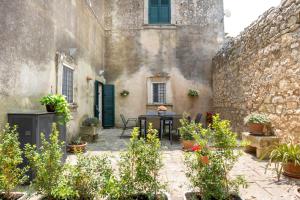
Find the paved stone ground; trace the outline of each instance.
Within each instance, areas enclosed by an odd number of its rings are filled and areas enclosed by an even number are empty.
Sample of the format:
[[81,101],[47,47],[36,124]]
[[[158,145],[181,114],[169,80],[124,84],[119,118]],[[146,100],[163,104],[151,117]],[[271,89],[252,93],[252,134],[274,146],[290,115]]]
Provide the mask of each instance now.
[[[295,180],[290,179],[283,177],[281,181],[277,182],[275,171],[270,170],[265,173],[265,167],[268,162],[258,160],[254,157],[248,154],[244,154],[234,168],[231,175],[245,175],[249,185],[247,189],[241,189],[241,197],[246,200],[296,200],[295,189],[300,186],[300,182]],[[188,181],[185,176],[185,167],[183,161],[184,152],[182,151],[178,140],[172,146],[167,139],[163,139],[162,143],[162,147],[164,167],[161,171],[161,179],[168,183],[168,192],[171,194],[172,200],[183,200],[183,193],[190,190]],[[119,158],[119,153],[125,149],[129,139],[130,132],[125,133],[128,137],[120,139],[121,130],[117,129],[109,129],[101,131],[100,137],[97,142],[88,145],[88,153],[93,154],[110,154],[113,166],[116,166]],[[71,154],[68,159],[72,161],[75,157]]]

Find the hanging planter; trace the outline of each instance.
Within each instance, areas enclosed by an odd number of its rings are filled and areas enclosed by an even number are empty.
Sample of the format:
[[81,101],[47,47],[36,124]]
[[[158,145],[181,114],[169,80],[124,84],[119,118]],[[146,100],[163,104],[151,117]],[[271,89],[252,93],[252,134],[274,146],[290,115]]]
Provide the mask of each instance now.
[[129,95],[129,91],[125,90],[124,90],[119,94],[124,97],[125,97]]
[[188,94],[188,96],[193,97],[198,97],[199,95],[197,90],[189,89]]

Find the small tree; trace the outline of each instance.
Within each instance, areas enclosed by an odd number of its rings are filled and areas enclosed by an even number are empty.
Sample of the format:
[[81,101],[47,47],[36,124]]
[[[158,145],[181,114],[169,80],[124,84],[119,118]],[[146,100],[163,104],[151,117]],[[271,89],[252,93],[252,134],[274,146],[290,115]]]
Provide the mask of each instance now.
[[231,131],[230,125],[229,121],[220,119],[219,115],[215,115],[213,118],[213,124],[207,129],[201,128],[200,134],[194,134],[194,137],[198,144],[192,149],[196,152],[187,154],[185,159],[188,170],[186,174],[191,181],[192,185],[196,192],[201,193],[201,199],[206,200],[215,199],[228,200],[233,193],[238,193],[240,185],[246,186],[244,179],[240,176],[234,179],[229,179],[229,172],[241,154],[241,152],[235,149],[238,145],[236,135],[235,133]]
[[119,164],[119,170],[120,178],[111,179],[115,186],[111,187],[111,191],[109,197],[112,199],[129,199],[135,196],[139,195],[144,194],[150,199],[156,199],[158,194],[160,194],[165,187],[158,179],[159,175],[158,173],[162,166],[162,159],[160,151],[160,142],[157,136],[157,130],[153,129],[151,124],[148,130],[146,139],[139,139],[139,131],[138,127],[133,130],[131,139],[126,152],[121,155],[121,160]]
[[11,128],[7,123],[5,127],[0,133],[0,191],[4,193],[4,198],[10,199],[11,194],[12,190],[18,185],[23,183],[27,180],[27,176],[25,174],[27,170],[27,167],[23,168],[24,169],[20,168],[20,163],[21,165],[23,161],[22,156],[22,151],[20,147],[20,143],[18,139],[18,135],[16,126]]
[[56,124],[53,124],[52,128],[52,132],[50,135],[49,141],[46,140],[45,136],[42,132],[41,135],[42,145],[38,150],[35,145],[31,145],[27,144],[25,148],[25,155],[29,161],[31,169],[32,169],[35,176],[32,184],[35,190],[40,193],[44,194],[47,198],[54,199],[65,199],[73,197],[77,195],[72,187],[71,179],[68,178],[68,166],[62,163],[62,150],[63,142],[59,142],[59,133],[57,130]]

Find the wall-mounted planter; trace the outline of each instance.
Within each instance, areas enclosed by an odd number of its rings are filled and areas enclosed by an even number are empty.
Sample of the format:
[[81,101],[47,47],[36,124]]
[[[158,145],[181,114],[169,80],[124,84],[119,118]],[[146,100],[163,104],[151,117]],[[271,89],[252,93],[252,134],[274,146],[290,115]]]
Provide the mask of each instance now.
[[188,92],[188,96],[190,97],[194,97],[192,98],[197,97],[199,96],[199,94],[197,90],[196,90],[190,89]]
[[125,90],[124,90],[119,94],[123,97],[125,97],[129,95],[130,94],[129,91]]

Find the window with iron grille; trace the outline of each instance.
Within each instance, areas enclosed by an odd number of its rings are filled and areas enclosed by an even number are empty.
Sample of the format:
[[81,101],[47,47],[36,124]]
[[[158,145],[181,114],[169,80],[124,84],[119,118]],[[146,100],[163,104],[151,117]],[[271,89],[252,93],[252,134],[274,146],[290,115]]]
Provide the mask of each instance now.
[[153,103],[161,103],[165,104],[166,102],[166,84],[164,83],[153,83]]
[[63,67],[63,71],[62,92],[62,94],[67,97],[66,98],[68,102],[69,103],[73,103],[73,75],[74,71],[71,68],[64,65]]

